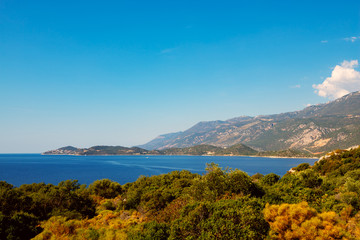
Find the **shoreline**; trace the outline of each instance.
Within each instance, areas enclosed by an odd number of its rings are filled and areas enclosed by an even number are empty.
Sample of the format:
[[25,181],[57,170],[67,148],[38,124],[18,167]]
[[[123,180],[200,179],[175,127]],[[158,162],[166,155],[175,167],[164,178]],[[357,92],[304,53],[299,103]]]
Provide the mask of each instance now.
[[213,157],[211,156],[218,157],[253,157],[272,158],[282,158],[287,159],[285,158],[298,159],[319,159],[319,157],[297,157],[275,156],[272,155],[268,156],[246,155],[199,155],[183,154],[179,155],[179,154],[170,155],[162,154],[102,154],[96,155],[94,154],[90,155],[70,154],[45,154],[41,153],[40,155],[49,156],[200,156]]

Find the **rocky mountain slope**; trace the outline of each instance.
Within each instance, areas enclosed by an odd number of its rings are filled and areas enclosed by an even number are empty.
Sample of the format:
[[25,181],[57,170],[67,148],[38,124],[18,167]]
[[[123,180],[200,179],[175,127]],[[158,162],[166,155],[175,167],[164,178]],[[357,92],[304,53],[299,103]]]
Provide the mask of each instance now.
[[138,147],[151,150],[156,149],[179,148],[188,147],[201,144],[207,144],[222,147],[226,147],[241,143],[246,145],[259,151],[273,151],[285,149],[295,149],[309,152],[310,153],[319,153],[338,148],[346,148],[360,143],[360,92],[354,92],[336,100],[328,103],[311,106],[299,111],[270,115],[252,117],[244,116],[223,121],[200,122],[184,132],[173,133],[162,135],[149,142]]

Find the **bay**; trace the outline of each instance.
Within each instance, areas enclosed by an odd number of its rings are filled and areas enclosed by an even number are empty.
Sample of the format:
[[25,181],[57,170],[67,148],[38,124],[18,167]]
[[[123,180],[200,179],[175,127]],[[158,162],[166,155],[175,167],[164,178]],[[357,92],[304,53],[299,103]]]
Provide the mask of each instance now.
[[141,175],[149,176],[162,174],[177,170],[187,170],[192,172],[201,174],[205,173],[206,163],[213,162],[224,168],[229,167],[233,169],[239,169],[247,172],[250,176],[256,173],[266,174],[273,173],[283,176],[289,169],[303,163],[315,164],[316,159],[289,158],[277,158],[234,156],[137,156],[79,156],[57,155],[25,154],[0,154],[0,181],[5,181],[16,186],[40,182],[56,184],[62,181],[70,179],[79,181],[79,183],[88,185],[96,180],[107,178],[123,184],[134,181]]

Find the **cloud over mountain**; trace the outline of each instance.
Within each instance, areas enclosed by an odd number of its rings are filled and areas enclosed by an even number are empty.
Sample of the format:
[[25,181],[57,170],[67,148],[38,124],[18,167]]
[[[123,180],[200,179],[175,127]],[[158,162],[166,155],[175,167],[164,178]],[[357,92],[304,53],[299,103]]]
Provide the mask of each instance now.
[[336,65],[332,72],[330,77],[326,78],[323,83],[316,85],[315,83],[312,87],[316,89],[315,91],[319,96],[326,97],[333,99],[339,98],[351,92],[360,90],[360,72],[354,69],[359,66],[358,60],[354,60],[348,61],[344,60],[341,65]]

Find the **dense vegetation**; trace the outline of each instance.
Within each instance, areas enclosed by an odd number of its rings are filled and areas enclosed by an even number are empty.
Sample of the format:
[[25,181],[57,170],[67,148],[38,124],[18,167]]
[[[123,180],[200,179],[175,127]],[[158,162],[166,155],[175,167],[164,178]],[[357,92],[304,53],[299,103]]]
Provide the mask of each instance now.
[[67,180],[56,185],[39,183],[15,187],[5,182],[0,182],[0,239],[175,239],[356,239],[360,239],[360,148],[347,151],[339,149],[327,155],[313,165],[301,164],[282,177],[275,174],[249,176],[240,170],[222,169],[214,164],[209,164],[204,175],[193,174],[187,171],[176,171],[166,174],[151,177],[141,176],[137,181],[123,185],[106,179],[96,181],[88,186],[81,185],[76,181]]

